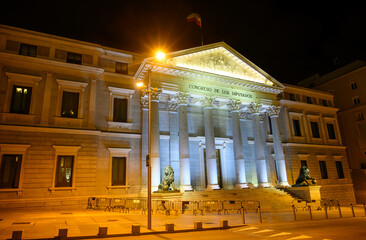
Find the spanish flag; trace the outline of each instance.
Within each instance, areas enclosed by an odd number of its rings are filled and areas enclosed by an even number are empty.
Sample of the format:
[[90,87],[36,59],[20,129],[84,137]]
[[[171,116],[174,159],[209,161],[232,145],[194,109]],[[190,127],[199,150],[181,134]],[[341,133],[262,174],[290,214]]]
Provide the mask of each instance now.
[[196,13],[194,13],[190,14],[187,18],[187,22],[191,22],[194,21],[201,29],[201,19],[200,15]]

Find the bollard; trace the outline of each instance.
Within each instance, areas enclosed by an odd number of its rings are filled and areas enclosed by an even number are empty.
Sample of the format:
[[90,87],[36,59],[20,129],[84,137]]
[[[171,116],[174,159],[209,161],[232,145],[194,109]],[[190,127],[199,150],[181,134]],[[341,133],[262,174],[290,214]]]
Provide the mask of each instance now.
[[262,215],[260,206],[258,206],[259,220],[261,224],[262,222]]
[[325,219],[328,219],[327,206],[328,205],[324,204],[325,215]]
[[198,230],[202,230],[203,228],[203,226],[202,221],[195,221],[194,224],[194,229]]
[[292,205],[293,213],[293,215],[294,219],[293,217],[294,221],[298,220],[296,218],[296,210],[294,205]]
[[245,224],[245,210],[243,206],[242,209],[242,223]]
[[229,227],[228,222],[228,220],[220,220],[220,227],[224,229],[228,228]]
[[354,218],[355,216],[355,214],[353,204],[349,204],[351,205],[352,214]]
[[312,212],[311,207],[309,204],[308,209],[309,209],[310,219],[313,220]]
[[339,215],[341,219],[342,217],[341,208],[339,203],[338,204]]
[[103,237],[107,236],[108,227],[99,227],[98,236]]
[[22,232],[24,231],[21,230],[19,231],[13,231],[12,234],[12,240],[18,240],[22,239]]
[[174,223],[167,223],[165,225],[167,233],[168,232],[174,232]]
[[140,235],[140,225],[134,224],[133,223],[131,230],[132,235]]
[[365,215],[366,217],[366,207],[365,203],[363,203]]

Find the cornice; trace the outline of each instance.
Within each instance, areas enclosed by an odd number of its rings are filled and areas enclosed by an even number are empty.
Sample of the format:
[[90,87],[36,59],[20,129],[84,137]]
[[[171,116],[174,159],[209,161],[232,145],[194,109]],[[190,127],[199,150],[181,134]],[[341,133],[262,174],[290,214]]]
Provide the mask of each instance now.
[[292,107],[297,108],[303,110],[308,110],[318,112],[326,113],[330,113],[334,114],[338,112],[339,110],[338,108],[321,106],[322,105],[311,104],[295,101],[288,100],[284,99],[281,99],[280,102],[281,106],[288,107]]

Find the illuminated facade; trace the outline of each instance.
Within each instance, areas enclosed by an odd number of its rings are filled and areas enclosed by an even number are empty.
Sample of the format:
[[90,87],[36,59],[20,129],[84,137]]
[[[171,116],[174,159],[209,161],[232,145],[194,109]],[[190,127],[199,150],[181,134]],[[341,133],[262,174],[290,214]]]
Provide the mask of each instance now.
[[353,186],[348,169],[346,153],[341,141],[336,115],[337,109],[333,107],[333,95],[326,93],[281,84],[226,44],[222,42],[167,54],[166,59],[159,61],[126,51],[111,49],[98,45],[5,26],[0,26],[0,67],[1,71],[0,88],[0,144],[1,164],[0,207],[23,206],[28,207],[37,206],[84,205],[88,196],[104,195],[137,197],[146,195],[146,162],[148,131],[148,98],[134,85],[138,80],[145,80],[151,70],[152,87],[156,88],[151,97],[152,129],[152,153],[151,158],[153,190],[157,190],[164,169],[168,164],[174,169],[176,186],[182,191],[209,191],[218,189],[243,191],[247,188],[280,187],[294,184],[301,165],[308,165],[312,177],[317,177],[323,199],[338,199],[342,202],[354,202]]

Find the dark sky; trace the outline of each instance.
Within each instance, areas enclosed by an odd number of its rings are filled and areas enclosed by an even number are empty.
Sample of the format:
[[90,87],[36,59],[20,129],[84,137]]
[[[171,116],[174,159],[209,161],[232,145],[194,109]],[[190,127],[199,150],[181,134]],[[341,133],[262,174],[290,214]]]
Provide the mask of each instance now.
[[139,53],[148,53],[157,47],[162,46],[170,52],[200,45],[200,31],[197,25],[185,21],[189,13],[198,12],[202,18],[204,44],[224,41],[280,82],[293,84],[298,81],[317,73],[323,74],[357,59],[366,60],[366,1],[276,1],[240,0],[183,1],[177,0],[163,1],[115,0],[93,1],[62,0],[36,1],[20,1],[13,0],[1,2],[0,24],[8,25],[90,42]]

